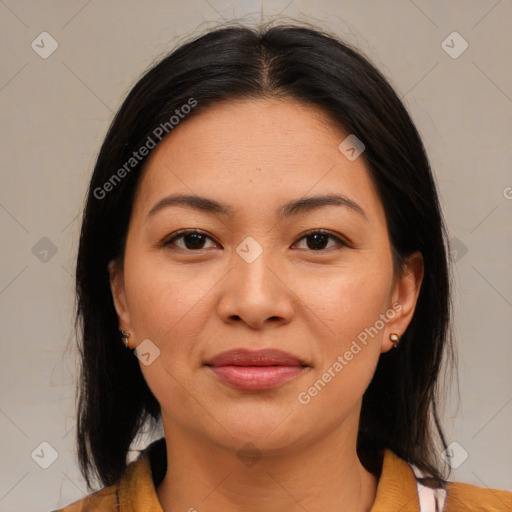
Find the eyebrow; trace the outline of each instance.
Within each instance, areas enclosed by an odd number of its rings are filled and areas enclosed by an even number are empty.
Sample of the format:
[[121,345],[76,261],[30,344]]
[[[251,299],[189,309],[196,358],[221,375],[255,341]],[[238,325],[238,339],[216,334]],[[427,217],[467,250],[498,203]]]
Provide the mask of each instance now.
[[[276,212],[276,216],[280,219],[311,211],[327,206],[340,206],[345,207],[367,219],[365,212],[357,203],[345,196],[340,194],[327,194],[308,197],[290,201],[279,207]],[[212,199],[195,195],[176,194],[167,196],[158,201],[151,209],[147,215],[146,220],[165,208],[176,206],[183,206],[208,213],[219,214],[225,216],[234,216],[234,211],[230,206],[218,202]]]

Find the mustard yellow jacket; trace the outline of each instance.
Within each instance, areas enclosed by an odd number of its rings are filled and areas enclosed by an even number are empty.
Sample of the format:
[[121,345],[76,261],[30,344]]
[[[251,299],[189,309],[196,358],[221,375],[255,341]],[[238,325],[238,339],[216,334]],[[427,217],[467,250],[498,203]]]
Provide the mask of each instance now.
[[[155,482],[161,482],[166,471],[156,463],[158,451],[165,450],[165,440],[161,439],[152,443],[137,459],[129,464],[125,473],[118,484],[106,487],[74,503],[54,512],[163,512],[156,494]],[[384,450],[382,470],[378,484],[376,498],[370,512],[420,512],[420,502],[418,494],[417,482],[412,467],[390,450]],[[485,488],[462,483],[448,482],[444,512],[512,512],[512,492]]]

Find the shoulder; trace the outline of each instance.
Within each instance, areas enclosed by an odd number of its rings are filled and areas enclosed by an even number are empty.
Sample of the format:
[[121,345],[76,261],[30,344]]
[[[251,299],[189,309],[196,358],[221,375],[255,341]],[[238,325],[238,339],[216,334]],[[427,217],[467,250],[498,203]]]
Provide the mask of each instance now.
[[447,485],[446,512],[457,512],[461,511],[468,512],[512,512],[512,492],[501,490],[481,487],[459,482],[449,482]]
[[[436,510],[440,509],[446,512],[512,512],[512,492],[473,485],[460,482],[445,482],[445,492],[441,489],[434,490],[422,486],[418,477],[422,476],[416,467],[402,459],[390,449],[385,449],[382,464],[382,469],[379,480],[375,503],[372,512],[383,512],[387,511],[418,512],[418,510]],[[436,504],[445,506],[436,508]]]
[[114,512],[119,510],[118,485],[115,485],[106,487],[91,494],[61,509],[52,512],[96,512],[100,510],[102,512]]
[[165,472],[165,467],[160,466],[167,461],[164,457],[157,458],[164,445],[162,440],[158,440],[141,452],[138,458],[130,462],[119,481],[115,484],[101,489],[65,507],[51,512],[101,512],[140,511],[162,512],[158,502],[155,489],[151,463],[152,458],[157,479],[163,478],[162,472]]

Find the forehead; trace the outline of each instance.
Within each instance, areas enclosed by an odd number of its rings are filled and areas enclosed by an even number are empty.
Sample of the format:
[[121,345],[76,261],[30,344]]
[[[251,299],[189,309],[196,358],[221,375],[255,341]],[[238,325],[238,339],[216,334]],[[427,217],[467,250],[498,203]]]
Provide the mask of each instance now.
[[242,100],[218,103],[181,122],[153,151],[148,160],[138,187],[136,205],[139,213],[147,212],[155,202],[164,195],[177,192],[212,197],[224,203],[263,208],[272,203],[274,210],[277,203],[313,194],[339,192],[378,211],[381,203],[362,157],[351,161],[339,150],[339,145],[348,135],[319,109],[291,99],[268,99]]

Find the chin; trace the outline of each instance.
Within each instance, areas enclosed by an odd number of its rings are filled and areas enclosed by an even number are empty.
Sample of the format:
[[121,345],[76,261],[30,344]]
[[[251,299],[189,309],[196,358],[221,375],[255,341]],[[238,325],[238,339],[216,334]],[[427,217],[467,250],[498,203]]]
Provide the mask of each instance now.
[[266,409],[262,407],[250,408],[238,406],[237,410],[224,415],[216,414],[215,419],[223,426],[213,432],[205,433],[206,436],[215,438],[216,443],[231,450],[237,451],[248,444],[253,445],[261,451],[277,453],[292,446],[300,444],[312,435],[311,429],[302,423],[298,424],[296,414],[291,407],[284,407],[277,409],[273,406]]

